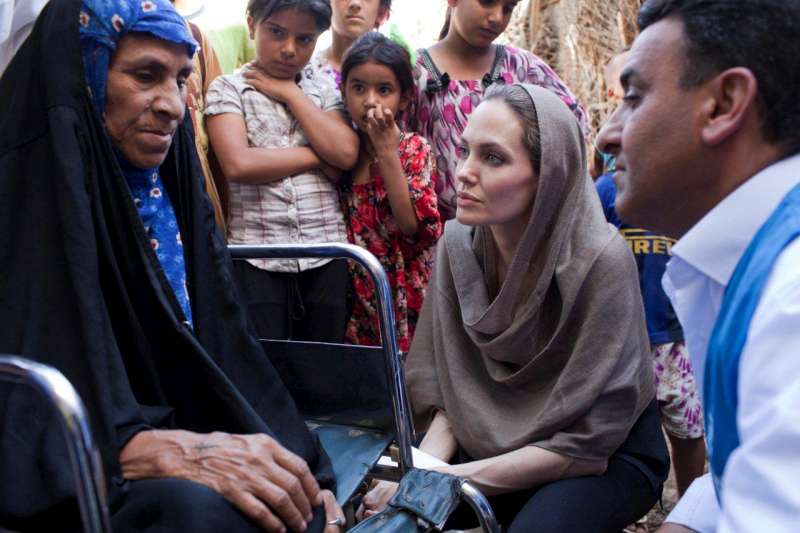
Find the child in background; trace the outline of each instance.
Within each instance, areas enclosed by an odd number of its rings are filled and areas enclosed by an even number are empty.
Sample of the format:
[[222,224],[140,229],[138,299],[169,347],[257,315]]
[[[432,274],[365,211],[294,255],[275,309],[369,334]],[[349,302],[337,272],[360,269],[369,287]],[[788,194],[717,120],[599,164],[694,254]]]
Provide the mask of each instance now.
[[589,133],[585,114],[574,96],[552,69],[534,54],[526,51],[492,43],[506,28],[518,0],[448,0],[448,14],[439,42],[420,52],[414,72],[416,93],[407,115],[407,127],[429,139],[433,147],[440,179],[436,184],[440,212],[444,220],[455,216],[456,184],[454,179],[458,158],[456,151],[469,116],[481,100],[486,89],[494,83],[530,83],[552,90],[571,108],[581,125],[585,135]]
[[389,18],[392,0],[331,0],[332,14],[331,26],[332,42],[330,47],[314,54],[308,67],[333,78],[338,86],[341,82],[341,71],[343,59],[346,51],[359,37],[367,32],[378,29]]
[[[429,144],[422,136],[401,132],[395,121],[396,114],[406,108],[413,89],[413,78],[408,53],[404,48],[377,32],[369,32],[358,39],[348,51],[342,65],[342,91],[346,107],[360,134],[361,146],[357,165],[342,182],[342,187],[350,242],[367,249],[377,257],[386,271],[393,293],[397,337],[400,351],[408,352],[432,268],[435,246],[442,229],[434,190],[435,168]],[[375,287],[362,268],[351,267],[354,290],[353,310],[347,329],[347,341],[363,345],[379,345],[381,340],[375,303]]]
[[[208,91],[206,114],[210,139],[230,187],[229,243],[252,244],[346,242],[347,235],[336,183],[341,170],[354,166],[358,153],[358,139],[344,115],[339,91],[328,77],[312,77],[303,71],[313,52],[317,38],[330,24],[331,10],[329,0],[250,0],[247,7],[249,31],[256,44],[257,61],[234,73],[217,78]],[[234,266],[242,294],[249,307],[256,330],[260,337],[342,342],[346,320],[347,265],[343,261],[303,260],[256,260],[236,262]]]

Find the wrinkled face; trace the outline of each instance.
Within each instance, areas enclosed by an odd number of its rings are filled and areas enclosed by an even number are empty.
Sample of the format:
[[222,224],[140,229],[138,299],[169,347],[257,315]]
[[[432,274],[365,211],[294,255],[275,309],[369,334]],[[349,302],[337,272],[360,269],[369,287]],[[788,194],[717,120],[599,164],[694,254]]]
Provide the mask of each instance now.
[[116,146],[128,162],[138,168],[151,168],[159,166],[164,160],[171,145],[173,136],[184,116],[187,92],[186,81],[192,70],[192,62],[185,45],[172,43],[142,34],[128,34],[120,40],[109,67],[104,120],[107,132]]
[[333,14],[331,22],[331,29],[336,34],[354,40],[365,33],[378,28],[388,19],[389,12],[381,6],[380,0],[332,0],[332,8]]
[[319,33],[313,16],[309,13],[292,9],[282,9],[257,23],[251,16],[247,20],[251,38],[255,40],[257,63],[268,75],[278,79],[292,79],[301,71],[311,58]]
[[477,48],[484,48],[489,46],[507,27],[513,11],[519,0],[448,0],[448,5],[452,8],[451,31],[455,31],[464,41]]
[[462,136],[462,145],[457,149],[461,160],[457,170],[458,192],[456,217],[460,223],[472,226],[510,226],[519,227],[527,224],[536,193],[538,182],[527,151],[523,144],[523,128],[520,120],[508,105],[498,99],[482,102],[472,114]]
[[[679,20],[665,19],[645,29],[635,41],[622,71],[621,80],[624,93],[622,102],[598,135],[597,146],[602,151],[616,156],[616,172],[614,178],[617,185],[616,209],[620,218],[629,224],[677,237],[675,221],[692,211],[690,204],[706,194],[709,176],[704,168],[707,158],[703,151],[701,132],[703,127],[703,93],[701,89],[685,89],[679,86],[685,62],[683,25]],[[683,227],[686,221],[681,220],[677,227]]]
[[392,69],[385,65],[372,62],[368,62],[355,66],[349,73],[343,89],[345,104],[352,119],[361,131],[366,131],[366,117],[369,110],[374,108],[379,104],[385,109],[390,109],[395,117],[400,110],[405,109],[408,102],[407,96],[403,95],[398,81]]

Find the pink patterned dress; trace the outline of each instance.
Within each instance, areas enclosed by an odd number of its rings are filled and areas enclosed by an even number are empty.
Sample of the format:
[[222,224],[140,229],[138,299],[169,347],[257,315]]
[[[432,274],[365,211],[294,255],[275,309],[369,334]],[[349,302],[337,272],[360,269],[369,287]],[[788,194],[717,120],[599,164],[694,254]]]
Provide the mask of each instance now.
[[[406,236],[401,232],[392,214],[385,185],[376,165],[372,166],[372,180],[366,183],[343,185],[342,193],[349,242],[367,249],[378,258],[387,274],[393,294],[396,329],[399,349],[405,353],[409,349],[432,268],[436,243],[442,230],[433,184],[436,174],[430,146],[423,137],[413,134],[404,134],[398,148],[400,161],[408,181],[409,193],[419,224],[416,235]],[[364,270],[351,263],[350,270],[354,288],[353,308],[346,332],[348,342],[363,345],[381,345],[374,285]]]
[[532,53],[511,47],[496,45],[496,57],[491,71],[481,80],[451,80],[447,74],[439,71],[426,50],[421,50],[414,69],[415,85],[415,96],[406,115],[406,126],[409,131],[416,131],[431,142],[435,156],[439,179],[436,184],[436,188],[441,216],[445,220],[455,217],[456,195],[455,171],[458,160],[456,150],[460,143],[462,133],[473,110],[480,102],[487,88],[495,82],[508,84],[519,83],[535,84],[551,90],[574,112],[585,134],[589,132],[586,115],[573,94],[554,71],[543,61]]

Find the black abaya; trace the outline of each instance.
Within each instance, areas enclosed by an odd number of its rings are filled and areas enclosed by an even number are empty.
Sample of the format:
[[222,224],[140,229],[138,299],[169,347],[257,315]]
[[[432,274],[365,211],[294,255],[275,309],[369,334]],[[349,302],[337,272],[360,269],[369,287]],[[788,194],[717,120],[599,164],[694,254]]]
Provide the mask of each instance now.
[[[123,510],[131,484],[121,479],[118,452],[135,433],[147,428],[182,429],[199,432],[266,433],[306,460],[323,487],[333,484],[329,461],[303,423],[292,400],[250,330],[232,278],[231,261],[216,227],[196,156],[188,115],[176,135],[160,174],[176,212],[184,247],[194,331],[179,321],[178,304],[147,238],[109,141],[87,95],[78,44],[79,0],[58,0],[47,5],[32,33],[0,80],[0,302],[0,353],[15,353],[58,368],[73,383],[87,406],[94,435],[100,448],[114,511]],[[75,519],[73,484],[60,430],[49,411],[21,386],[0,386],[0,525],[21,527],[34,518],[51,520],[54,515]]]

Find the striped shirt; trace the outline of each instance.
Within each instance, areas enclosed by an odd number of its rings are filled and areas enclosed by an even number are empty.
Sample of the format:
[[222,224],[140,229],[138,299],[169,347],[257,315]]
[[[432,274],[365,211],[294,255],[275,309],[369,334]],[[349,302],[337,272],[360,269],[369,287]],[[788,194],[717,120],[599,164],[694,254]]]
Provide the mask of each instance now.
[[[343,212],[336,186],[328,180],[320,170],[314,170],[262,184],[230,183],[230,203],[229,244],[305,244],[347,241]],[[246,83],[241,69],[231,74],[218,77],[210,86],[206,99],[206,116],[228,113],[233,113],[243,117],[247,132],[249,146],[267,148],[287,148],[309,146],[305,133],[285,105],[262,94]],[[299,84],[304,93],[325,112],[343,108],[339,91],[331,80],[307,69],[302,72]],[[324,259],[302,259],[298,260],[248,260],[256,267],[270,271],[294,273],[321,266],[330,260]]]

